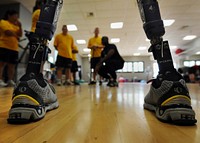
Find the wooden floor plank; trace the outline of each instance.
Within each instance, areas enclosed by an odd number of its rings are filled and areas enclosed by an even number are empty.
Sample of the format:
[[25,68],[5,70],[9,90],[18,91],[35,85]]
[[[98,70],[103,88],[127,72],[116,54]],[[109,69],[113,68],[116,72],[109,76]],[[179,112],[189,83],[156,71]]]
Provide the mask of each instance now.
[[[101,86],[98,85],[94,86],[90,86],[86,84],[82,84],[81,86],[56,87],[57,94],[60,105],[58,109],[48,112],[42,120],[33,123],[22,125],[8,125],[6,120],[11,103],[12,88],[0,88],[0,143],[56,143],[54,142],[63,143],[175,143],[179,142],[184,143],[199,143],[200,137],[200,125],[199,121],[195,126],[177,126],[160,122],[155,117],[153,113],[143,109],[144,98],[149,89],[149,85],[138,83],[121,83],[118,88],[110,88],[105,85]],[[195,110],[197,120],[200,121],[200,86],[197,84],[188,84],[192,100],[193,109]]]

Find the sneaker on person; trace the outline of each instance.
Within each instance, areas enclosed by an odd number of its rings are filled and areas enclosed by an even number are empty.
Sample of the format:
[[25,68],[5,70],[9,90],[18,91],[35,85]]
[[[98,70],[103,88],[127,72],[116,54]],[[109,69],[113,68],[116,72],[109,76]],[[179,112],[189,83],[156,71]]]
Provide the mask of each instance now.
[[66,80],[64,83],[64,85],[73,85],[73,84],[70,80]]
[[75,85],[79,85],[81,84],[77,81],[74,81],[73,84]]
[[149,93],[146,96],[144,102],[144,108],[151,111],[154,111],[157,118],[162,121],[179,125],[192,125],[196,123],[197,121],[195,118],[195,113],[192,108],[191,105],[191,100],[188,89],[185,82],[182,77],[178,72],[174,71],[175,72],[167,72],[164,74],[159,74],[156,79],[153,80]]
[[41,119],[45,116],[46,112],[52,110],[56,108],[58,108],[59,104],[58,103],[57,97],[55,94],[55,90],[52,85],[48,83],[48,81],[44,79],[42,74],[37,75],[39,76],[33,76],[25,74],[20,80],[17,84],[14,90],[12,100],[12,105],[10,110],[9,111],[9,115],[8,120],[7,118],[8,123],[15,124],[21,124],[39,120]]
[[4,87],[8,85],[2,80],[0,80],[0,87]]
[[103,85],[101,84],[103,83],[100,79],[99,84],[99,85]]
[[17,84],[12,80],[9,80],[7,86],[12,87],[13,87]]
[[57,81],[57,86],[61,86],[62,84],[61,80],[59,78]]
[[92,81],[88,84],[91,85],[95,85],[96,83],[96,81]]
[[114,83],[115,87],[118,87],[119,86],[117,81],[115,79]]
[[111,87],[115,87],[115,84],[113,80],[109,80],[109,83],[108,81],[107,86]]

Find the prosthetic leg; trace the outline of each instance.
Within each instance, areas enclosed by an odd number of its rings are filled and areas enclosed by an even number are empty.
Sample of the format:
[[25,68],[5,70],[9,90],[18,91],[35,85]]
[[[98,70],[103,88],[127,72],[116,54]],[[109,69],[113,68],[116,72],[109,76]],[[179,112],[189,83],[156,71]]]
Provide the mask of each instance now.
[[26,72],[24,76],[19,80],[14,90],[12,100],[12,104],[11,108],[9,112],[8,123],[27,123],[32,121],[36,121],[44,117],[46,113],[46,111],[54,109],[59,106],[55,92],[55,90],[52,85],[49,84],[43,77],[41,70],[43,67],[43,63],[46,59],[48,53],[47,40],[50,40],[54,34],[59,14],[64,0],[47,0],[47,2],[42,6],[40,15],[39,20],[37,23],[36,30],[30,38],[30,53],[29,60]]
[[164,122],[168,122],[180,125],[192,125],[196,123],[195,114],[191,106],[191,101],[188,89],[187,90],[186,84],[181,75],[174,69],[173,62],[170,51],[168,41],[163,41],[162,37],[165,33],[164,25],[161,19],[159,8],[157,0],[137,0],[138,5],[142,21],[143,21],[143,27],[145,32],[148,39],[150,39],[151,45],[148,52],[152,52],[155,60],[157,60],[159,71],[157,78],[152,81],[152,84],[149,92],[145,98],[144,104],[144,108],[155,112],[156,117],[160,120]]

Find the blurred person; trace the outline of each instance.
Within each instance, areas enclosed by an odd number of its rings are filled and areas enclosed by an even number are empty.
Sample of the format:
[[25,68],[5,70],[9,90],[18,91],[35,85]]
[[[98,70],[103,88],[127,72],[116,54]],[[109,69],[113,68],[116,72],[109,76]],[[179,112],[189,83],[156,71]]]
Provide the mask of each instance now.
[[74,49],[72,51],[72,64],[71,71],[73,79],[74,86],[75,85],[80,85],[78,81],[77,83],[76,77],[76,73],[78,70],[78,65],[76,55],[79,51],[78,50],[77,46],[74,46]]
[[101,53],[101,57],[100,61],[96,66],[95,71],[104,78],[108,79],[109,80],[107,86],[114,87],[114,86],[118,86],[117,77],[116,71],[123,68],[124,64],[124,60],[123,59],[120,55],[117,49],[116,45],[112,44],[109,43],[109,41],[108,37],[104,36],[103,38],[102,36],[102,44],[105,46],[102,52]]
[[195,65],[193,66],[188,69],[189,77],[190,82],[193,83],[199,82],[200,78],[199,80],[200,76],[200,66]]
[[[88,48],[91,49],[91,61],[90,65],[91,63],[90,69],[91,67],[90,71],[91,69],[91,74],[92,76],[92,71],[93,73],[93,77],[91,76],[90,78],[90,83],[88,84],[96,84],[96,78],[97,74],[95,70],[94,70],[97,64],[97,62],[98,64],[101,58],[101,52],[103,48],[102,41],[101,42],[101,37],[99,35],[99,29],[97,26],[94,31],[94,37],[90,38],[88,44]],[[102,84],[101,77],[100,78],[100,84]]]
[[[15,84],[15,82],[13,81],[15,73],[15,67],[18,61],[18,50],[19,52],[18,45],[18,41],[19,39],[22,35],[22,28],[21,23],[19,20],[19,16],[17,11],[13,10],[8,10],[5,15],[4,20],[3,18],[0,22],[0,32],[1,30],[0,39],[0,86],[14,86]],[[7,65],[8,69],[8,84],[5,83],[2,76],[5,65]]]
[[[58,54],[56,62],[57,72],[57,84],[59,87],[63,83],[67,85],[72,85],[72,82],[70,81],[72,62],[72,52],[74,48],[74,40],[72,36],[68,34],[68,30],[66,25],[63,25],[62,29],[62,33],[56,35],[54,42],[54,47],[58,50]],[[64,69],[65,70],[65,74],[66,78],[65,81],[61,81],[62,77],[62,73]]]
[[32,19],[31,32],[35,32],[37,22],[39,19],[40,14],[41,10],[42,3],[43,4],[47,1],[45,0],[36,0],[34,8],[33,7]]

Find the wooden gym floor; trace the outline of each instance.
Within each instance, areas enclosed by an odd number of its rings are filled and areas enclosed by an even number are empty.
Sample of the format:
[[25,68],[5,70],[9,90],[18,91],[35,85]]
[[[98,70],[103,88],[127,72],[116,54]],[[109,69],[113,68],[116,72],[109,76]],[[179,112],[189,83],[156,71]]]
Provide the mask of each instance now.
[[57,94],[60,105],[58,109],[48,112],[42,120],[28,124],[20,125],[13,125],[7,124],[8,111],[11,105],[12,88],[0,88],[0,143],[200,143],[200,86],[197,84],[188,84],[192,100],[193,109],[195,110],[196,114],[197,124],[194,126],[177,126],[160,122],[155,117],[153,113],[143,109],[143,100],[145,95],[148,91],[150,85],[139,83],[121,83],[118,88],[110,88],[105,85],[99,86],[100,85],[90,86],[84,83],[80,86],[56,87]]

